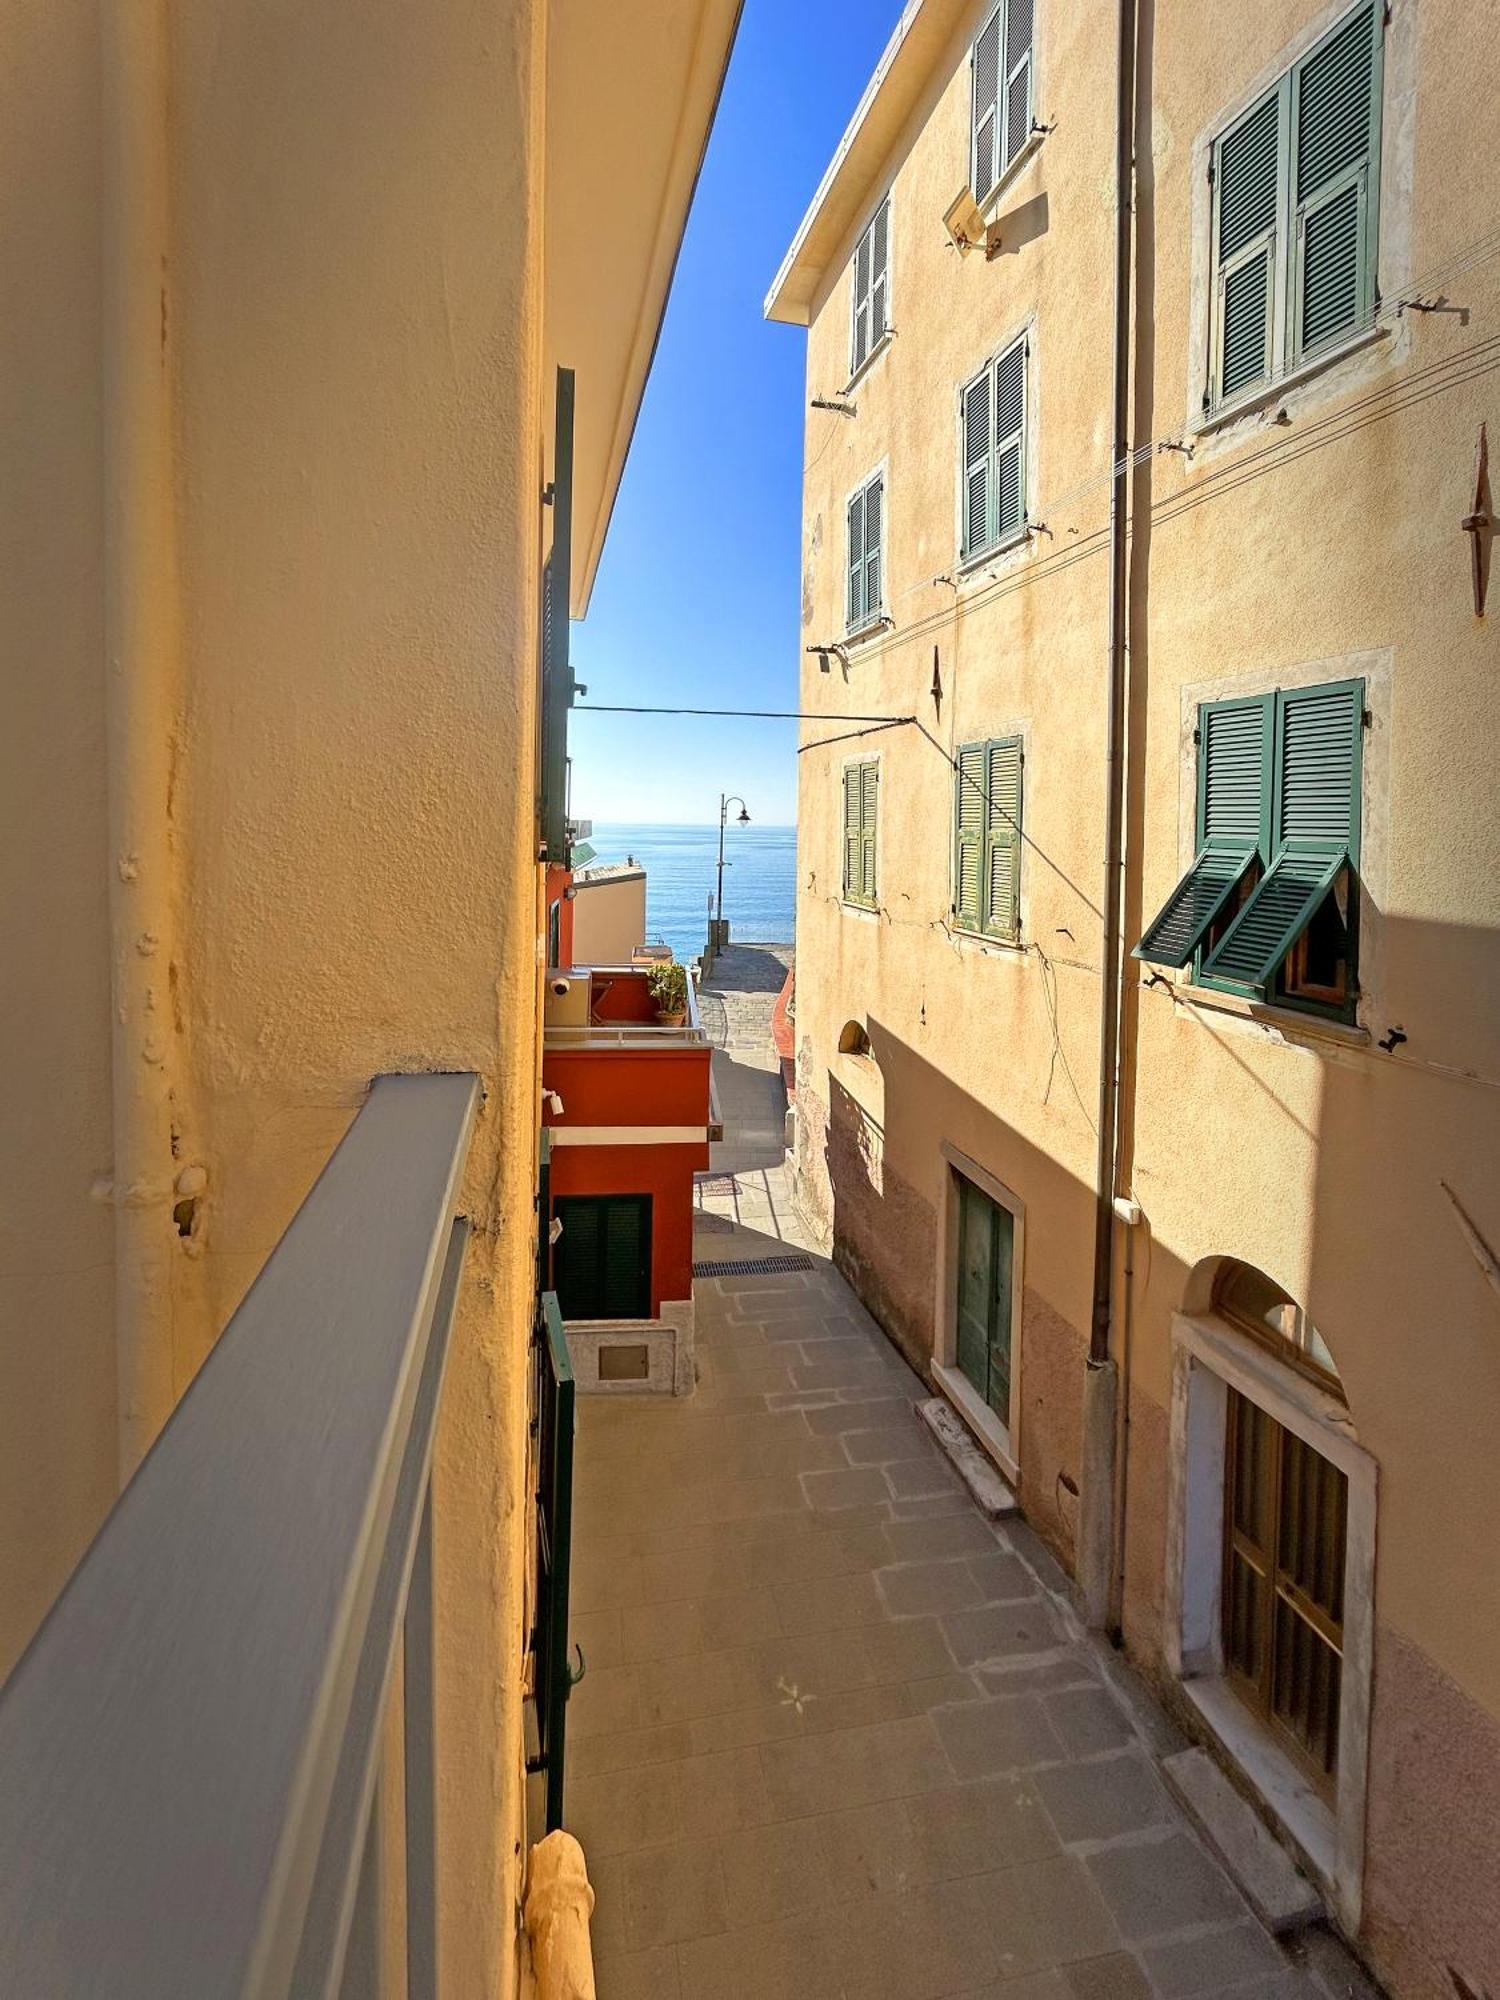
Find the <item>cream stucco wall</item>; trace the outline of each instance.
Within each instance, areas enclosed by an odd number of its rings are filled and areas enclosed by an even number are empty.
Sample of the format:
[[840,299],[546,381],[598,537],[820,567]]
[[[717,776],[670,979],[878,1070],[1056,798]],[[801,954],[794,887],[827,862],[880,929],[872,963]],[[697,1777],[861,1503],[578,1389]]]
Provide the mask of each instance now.
[[580,881],[575,877],[573,911],[573,961],[581,966],[630,964],[632,948],[645,943],[646,905],[646,875],[638,873]]
[[[1143,1207],[1115,1332],[1131,1396],[1124,1627],[1140,1659],[1160,1670],[1171,1317],[1201,1259],[1236,1255],[1268,1271],[1306,1306],[1337,1354],[1359,1438],[1379,1463],[1376,1668],[1364,1940],[1400,1991],[1438,1992],[1443,1952],[1473,1973],[1500,1954],[1500,1912],[1480,1858],[1500,1794],[1500,1585],[1483,1524],[1499,1518],[1500,1313],[1441,1188],[1451,1186],[1492,1245],[1500,1241],[1499,819],[1491,770],[1500,717],[1493,620],[1473,616],[1466,537],[1478,424],[1500,415],[1484,353],[1500,316],[1496,261],[1464,262],[1488,233],[1486,130],[1500,59],[1486,24],[1461,5],[1395,3],[1386,53],[1380,280],[1387,301],[1422,276],[1468,314],[1405,315],[1362,353],[1238,425],[1141,458],[1132,485],[1126,940],[1133,943],[1191,856],[1195,704],[1217,694],[1362,673],[1367,679],[1360,1028],[1335,1035],[1173,988],[1128,961],[1121,1181]],[[867,176],[812,304],[806,394],[836,396],[849,380],[850,251],[877,200],[891,189],[891,341],[850,389],[856,416],[807,411],[802,643],[842,639],[845,499],[885,461],[889,628],[822,672],[804,659],[803,706],[918,718],[865,737],[808,724],[802,746],[798,931],[799,1161],[803,1192],[895,1337],[919,1360],[931,1350],[945,1140],[1019,1194],[1026,1210],[1019,1451],[1023,1504],[1068,1560],[1073,1555],[1090,1270],[1100,987],[1112,246],[1113,50],[1094,7],[1038,0],[1036,118],[1054,128],[998,202],[1002,254],[958,256],[941,223],[966,174],[968,17],[919,89],[889,158]],[[1342,9],[1288,0],[1234,15],[1174,1],[1142,8],[1144,89],[1136,207],[1134,440],[1179,445],[1202,392],[1203,150],[1215,126]],[[955,391],[979,361],[1031,325],[1029,544],[953,582],[957,492]],[[951,750],[974,737],[1018,733],[1026,740],[1021,946],[983,945],[951,934]],[[841,908],[840,769],[847,758],[880,758],[879,911]],[[1436,1840],[1437,1800],[1465,1774],[1477,1815]],[[848,1019],[866,1024],[880,1072],[835,1051]]]

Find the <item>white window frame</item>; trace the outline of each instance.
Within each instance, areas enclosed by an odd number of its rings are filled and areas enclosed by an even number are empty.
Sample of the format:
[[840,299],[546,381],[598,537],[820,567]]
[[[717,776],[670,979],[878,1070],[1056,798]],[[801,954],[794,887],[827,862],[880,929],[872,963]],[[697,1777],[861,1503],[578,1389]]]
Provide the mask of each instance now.
[[[1167,1663],[1220,1752],[1237,1767],[1327,1893],[1340,1922],[1351,1935],[1358,1930],[1362,1900],[1373,1670],[1377,1468],[1374,1458],[1357,1443],[1348,1410],[1338,1399],[1212,1312],[1173,1315],[1173,1367],[1163,1643]],[[1230,1686],[1224,1674],[1221,1613],[1228,1392],[1231,1387],[1344,1473],[1348,1484],[1338,1771],[1332,1807]]]
[[[850,258],[849,378],[845,390],[853,387],[890,343],[894,332],[892,313],[894,244],[892,190],[887,189],[875,204],[866,223],[857,236]],[[883,210],[886,217],[886,249],[884,326],[877,340],[872,336],[869,348],[863,360],[857,360],[857,333],[860,304],[857,279],[859,252],[869,242],[872,279],[868,303],[872,312],[874,289],[873,275],[874,231]]]
[[[942,1181],[939,1217],[939,1246],[932,1378],[1009,1482],[1018,1484],[1023,1332],[1025,1204],[1016,1193],[976,1161],[945,1140],[940,1145]],[[1010,1405],[1004,1424],[963,1375],[957,1364],[957,1308],[959,1269],[959,1201],[955,1175],[964,1178],[1013,1217],[1012,1263]]]

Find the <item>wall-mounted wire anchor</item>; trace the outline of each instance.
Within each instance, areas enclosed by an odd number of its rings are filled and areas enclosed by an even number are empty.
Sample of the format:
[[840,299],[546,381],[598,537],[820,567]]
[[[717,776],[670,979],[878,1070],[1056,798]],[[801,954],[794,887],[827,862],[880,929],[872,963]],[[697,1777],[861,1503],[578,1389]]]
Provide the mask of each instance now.
[[810,403],[810,407],[852,418],[857,415],[857,406],[843,398],[814,397]]
[[1156,448],[1159,453],[1174,452],[1179,454],[1189,461],[1194,457],[1195,447],[1192,442],[1178,439],[1158,440]]
[[1033,119],[1029,129],[1029,135],[1035,137],[1043,137],[1055,131],[1057,120],[1045,124]]
[[1027,532],[1044,535],[1051,539],[1055,539],[1054,533],[1044,521],[1028,521],[1026,524]]
[[1407,1042],[1408,1036],[1400,1026],[1391,1026],[1385,1036],[1378,1041],[1377,1046],[1387,1053],[1393,1052],[1398,1046]]
[[1470,319],[1470,308],[1452,303],[1443,293],[1434,299],[1413,298],[1400,300],[1395,307],[1395,315],[1399,318],[1409,311],[1424,314],[1442,314],[1455,316],[1462,327],[1467,327]]

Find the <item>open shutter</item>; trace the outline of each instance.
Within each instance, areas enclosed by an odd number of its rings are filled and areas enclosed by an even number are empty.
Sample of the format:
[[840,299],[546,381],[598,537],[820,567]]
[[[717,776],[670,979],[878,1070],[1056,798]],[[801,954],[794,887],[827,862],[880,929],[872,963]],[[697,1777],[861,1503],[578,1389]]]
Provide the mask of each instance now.
[[1003,57],[1005,71],[1002,166],[1010,166],[1027,142],[1032,122],[1032,64],[1033,0],[1007,0]]
[[988,545],[991,539],[992,411],[992,377],[988,369],[963,390],[961,419],[964,477],[962,500],[962,543],[965,558]]
[[1287,692],[1278,697],[1275,758],[1277,798],[1275,812],[1276,859],[1203,967],[1205,976],[1227,980],[1264,994],[1298,936],[1311,920],[1342,870],[1357,859],[1364,683],[1356,681]]
[[996,441],[993,480],[994,498],[993,539],[1003,539],[1020,528],[1025,520],[1025,441],[1027,345],[1023,339],[1005,353],[996,364],[994,395]]
[[1373,261],[1369,255],[1379,92],[1381,10],[1365,5],[1298,65],[1292,87],[1292,156],[1295,241],[1293,348],[1297,356],[1357,327],[1373,311]]
[[956,790],[955,896],[954,907],[956,920],[962,928],[978,931],[982,926],[985,834],[987,816],[985,782],[985,745],[973,745],[962,748],[958,754]]
[[985,848],[985,899],[984,928],[995,936],[1013,940],[1019,935],[1019,886],[1022,798],[1022,749],[1018,738],[989,744],[986,759],[987,806]]
[[856,900],[860,893],[861,855],[860,833],[862,802],[858,766],[847,766],[843,773],[843,894],[846,899]]
[[1278,249],[1277,221],[1281,203],[1285,92],[1279,88],[1244,116],[1214,147],[1215,339],[1214,401],[1224,400],[1271,376],[1275,358],[1274,337]]
[[864,585],[866,540],[865,535],[865,493],[861,491],[853,496],[848,505],[847,524],[848,560],[846,616],[848,626],[851,631],[863,622],[865,611]]
[[552,547],[543,569],[541,618],[542,700],[541,838],[547,861],[567,863],[568,716],[575,690],[570,661],[572,487],[575,380],[572,369],[558,368],[556,382],[555,429],[552,495]]
[[977,35],[971,60],[972,80],[971,117],[971,180],[975,199],[982,202],[996,183],[999,154],[1002,11],[999,6]]
[[871,227],[871,252],[870,323],[869,341],[872,350],[884,337],[888,325],[890,200],[888,195],[878,208]]
[[860,892],[862,900],[873,904],[877,897],[876,866],[876,837],[879,767],[872,762],[861,767],[861,859]]
[[873,619],[882,610],[883,522],[883,478],[878,477],[866,487],[864,495],[864,577],[862,601],[862,612],[865,620]]
[[1268,696],[1210,705],[1200,711],[1198,852],[1191,867],[1146,930],[1131,956],[1181,968],[1193,957],[1258,853],[1270,849],[1270,758],[1274,699]]

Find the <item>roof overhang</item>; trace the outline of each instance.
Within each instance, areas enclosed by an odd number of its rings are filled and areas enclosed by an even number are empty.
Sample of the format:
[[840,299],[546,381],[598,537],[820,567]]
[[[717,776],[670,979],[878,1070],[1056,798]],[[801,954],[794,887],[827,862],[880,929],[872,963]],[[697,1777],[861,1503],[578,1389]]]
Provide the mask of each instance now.
[[770,320],[807,326],[825,273],[858,218],[877,178],[930,81],[934,67],[972,7],[972,0],[908,0],[765,299],[764,316]]
[[558,364],[573,368],[577,379],[574,451],[572,616],[581,617],[586,609],[659,334],[676,262],[738,23],[742,0],[552,0],[549,29],[546,184],[546,351],[549,373]]

